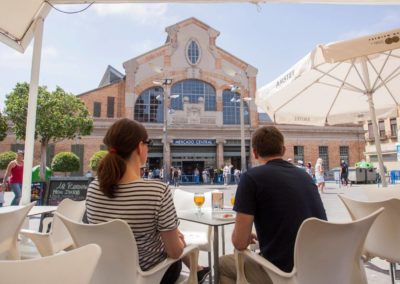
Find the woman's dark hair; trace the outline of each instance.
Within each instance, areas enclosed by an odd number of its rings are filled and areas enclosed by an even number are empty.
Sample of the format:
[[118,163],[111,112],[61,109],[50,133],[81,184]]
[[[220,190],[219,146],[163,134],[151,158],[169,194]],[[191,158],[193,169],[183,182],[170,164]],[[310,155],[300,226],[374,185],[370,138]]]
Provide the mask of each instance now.
[[101,191],[107,196],[111,198],[114,197],[114,192],[119,182],[123,176],[126,170],[126,162],[130,157],[133,151],[138,147],[139,143],[147,140],[148,136],[147,132],[143,125],[136,121],[124,118],[117,121],[109,128],[102,142],[108,147],[108,154],[101,160],[97,173]]

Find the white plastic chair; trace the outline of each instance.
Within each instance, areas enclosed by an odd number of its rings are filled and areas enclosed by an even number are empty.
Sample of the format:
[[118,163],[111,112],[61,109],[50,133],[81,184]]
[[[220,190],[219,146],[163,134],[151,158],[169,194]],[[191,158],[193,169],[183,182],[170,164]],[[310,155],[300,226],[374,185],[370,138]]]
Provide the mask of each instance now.
[[[25,229],[21,230],[21,233],[32,240],[36,246],[41,256],[48,256],[69,248],[73,248],[73,241],[68,231],[58,217],[54,216],[52,222],[51,231],[48,233],[42,233],[31,230],[27,230]],[[57,212],[75,221],[82,221],[83,216],[86,209],[85,205],[85,201],[74,201],[70,199],[65,199],[58,205]]]
[[360,218],[369,214],[378,208],[384,207],[385,211],[379,216],[369,232],[364,245],[364,254],[367,259],[371,259],[377,257],[384,259],[390,263],[390,272],[392,283],[395,283],[395,263],[400,262],[400,224],[399,220],[400,212],[400,199],[390,199],[385,201],[371,202],[366,202],[349,199],[343,196],[339,196],[350,214],[352,219]]
[[[7,259],[17,260],[21,258],[17,247],[18,238],[18,234],[20,230],[24,223],[26,217],[28,213],[35,204],[35,201],[21,208],[8,212],[4,213],[0,213],[0,254],[5,253]],[[1,274],[0,277],[1,280]]]
[[[196,224],[196,229],[193,229],[193,223],[188,222],[183,220],[180,220],[179,230],[183,233],[186,243],[191,245],[195,245],[199,247],[200,251],[205,251],[208,255],[208,264],[210,268],[212,267],[211,262],[211,254],[212,234],[212,230],[211,226]],[[174,190],[173,199],[176,211],[185,210],[192,210],[196,208],[194,201],[194,193],[182,190],[178,188]],[[202,209],[208,208],[209,210],[211,207],[211,192],[205,192],[205,202],[202,207]],[[211,271],[210,273],[210,284],[212,278]]]
[[[121,284],[142,284],[146,283],[150,284],[159,283],[169,266],[177,260],[168,258],[159,264],[147,271],[141,271],[139,264],[139,260],[136,242],[133,234],[128,224],[124,221],[118,219],[103,223],[97,224],[83,224],[77,223],[55,212],[68,229],[77,247],[92,243],[98,244],[102,249],[102,255],[94,275],[93,283],[98,284],[108,284],[112,283]],[[197,272],[198,248],[194,246],[187,246],[184,251],[181,257],[188,255],[190,258],[190,273],[188,283],[197,283]]]
[[236,265],[238,273],[237,284],[243,284],[248,283],[244,273],[244,256],[261,265],[271,278],[274,284],[322,284],[355,284],[366,283],[366,278],[361,259],[361,255],[364,241],[371,226],[375,219],[385,209],[381,208],[370,215],[359,220],[347,223],[333,223],[314,218],[310,218],[304,221],[299,229],[296,239],[294,253],[294,268],[290,273],[284,272],[263,257],[248,250],[241,251],[235,250]]
[[91,283],[91,279],[101,254],[101,249],[98,245],[90,244],[90,245],[64,253],[57,254],[52,256],[27,260],[7,261],[0,261],[0,270],[1,280],[0,282],[10,284],[24,284],[29,283],[52,284],[68,284],[72,283],[81,284],[87,284]]

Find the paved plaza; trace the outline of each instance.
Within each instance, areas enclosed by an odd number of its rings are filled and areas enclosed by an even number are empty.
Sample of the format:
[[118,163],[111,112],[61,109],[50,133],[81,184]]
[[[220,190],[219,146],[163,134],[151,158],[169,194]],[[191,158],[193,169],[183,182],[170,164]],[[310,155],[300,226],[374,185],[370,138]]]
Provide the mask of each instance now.
[[[350,221],[351,219],[344,206],[338,198],[338,194],[345,194],[352,198],[362,200],[366,200],[366,196],[363,194],[362,189],[367,188],[375,188],[379,190],[376,184],[362,185],[355,185],[347,187],[339,187],[339,185],[334,183],[328,183],[325,193],[321,194],[321,196],[329,221],[338,222],[343,222]],[[368,283],[379,284],[390,283],[389,270],[389,264],[385,261],[374,258],[371,262],[365,264],[368,281]],[[237,187],[233,185],[226,186],[220,185],[194,185],[192,186],[180,186],[181,189],[191,192],[205,192],[218,189],[224,192],[224,200],[225,206],[230,207],[230,197]],[[225,228],[225,235],[226,253],[228,254],[233,252],[233,247],[230,240],[231,232],[232,234],[233,225],[227,225]],[[201,265],[208,266],[207,254],[204,252],[200,252],[200,257],[199,261]],[[35,219],[30,222],[31,229],[37,229],[38,224],[38,220]],[[12,196],[11,192],[6,194],[6,200],[7,204],[11,200]],[[400,184],[396,185],[389,185],[390,188],[398,188],[400,191]],[[193,229],[201,225],[193,223]],[[400,271],[397,271],[397,278],[400,278]],[[220,244],[220,255],[222,255],[222,247]],[[36,255],[30,249],[29,254]],[[193,209],[195,209],[195,205],[193,203]],[[325,245],[329,246],[329,242]]]
[[[336,222],[343,222],[352,221],[344,206],[338,198],[338,194],[343,194],[355,199],[362,200],[366,200],[366,196],[363,194],[362,189],[369,188],[379,189],[376,184],[362,184],[345,187],[339,187],[339,185],[335,183],[327,183],[327,187],[325,191],[321,196],[329,221]],[[385,261],[376,258],[365,264],[368,283],[379,284],[390,283],[389,268],[389,263]],[[228,186],[215,185],[217,186],[183,186],[179,188],[193,192],[201,191],[205,192],[211,190],[218,189],[224,192],[224,202],[226,206],[230,206],[229,199],[230,195],[237,187],[232,185]],[[233,253],[233,248],[230,239],[233,227],[233,225],[225,226],[226,253]],[[207,265],[207,254],[201,251],[199,262],[203,265]],[[400,270],[396,270],[396,274],[398,281],[395,283],[400,283]],[[389,185],[389,188],[398,188],[400,191],[400,184],[396,185]],[[222,254],[222,250],[220,245],[220,254]],[[194,227],[200,225],[196,224]],[[327,242],[327,248],[329,245]]]

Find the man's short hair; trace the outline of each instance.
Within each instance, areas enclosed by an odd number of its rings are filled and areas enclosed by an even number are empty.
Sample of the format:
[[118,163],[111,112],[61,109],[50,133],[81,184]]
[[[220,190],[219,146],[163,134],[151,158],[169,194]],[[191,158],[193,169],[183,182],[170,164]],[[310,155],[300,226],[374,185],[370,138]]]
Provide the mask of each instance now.
[[265,126],[255,130],[257,131],[253,134],[252,141],[252,147],[260,157],[274,156],[283,154],[284,138],[282,134],[276,127],[272,126]]

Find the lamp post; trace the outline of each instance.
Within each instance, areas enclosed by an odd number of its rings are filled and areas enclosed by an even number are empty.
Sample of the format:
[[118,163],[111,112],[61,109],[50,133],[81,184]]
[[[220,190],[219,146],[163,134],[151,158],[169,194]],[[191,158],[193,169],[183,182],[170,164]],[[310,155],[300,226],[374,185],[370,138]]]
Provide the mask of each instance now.
[[241,104],[239,106],[240,126],[240,143],[241,149],[240,147],[241,157],[241,172],[245,172],[247,169],[246,158],[245,141],[244,120],[244,101],[250,101],[253,99],[249,97],[245,98],[242,98],[239,93],[239,98],[236,98],[237,91],[241,88],[235,85],[231,85],[231,92],[235,94],[234,95],[231,100],[231,102],[237,103]]
[[153,83],[159,85],[163,87],[163,94],[156,97],[157,100],[162,101],[163,101],[163,112],[164,116],[163,125],[163,139],[164,143],[163,152],[163,181],[166,182],[168,181],[168,171],[167,167],[166,158],[169,154],[170,153],[167,153],[168,125],[168,119],[169,107],[170,99],[172,98],[176,98],[180,95],[172,95],[172,97],[169,93],[169,89],[172,83],[172,79],[168,78],[157,81],[153,81]]

